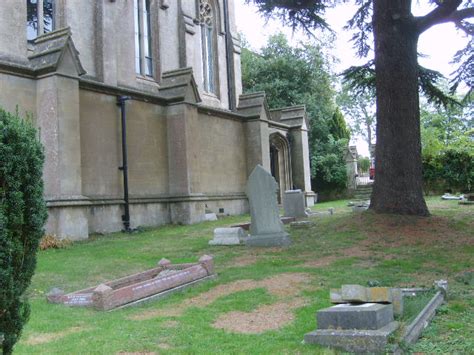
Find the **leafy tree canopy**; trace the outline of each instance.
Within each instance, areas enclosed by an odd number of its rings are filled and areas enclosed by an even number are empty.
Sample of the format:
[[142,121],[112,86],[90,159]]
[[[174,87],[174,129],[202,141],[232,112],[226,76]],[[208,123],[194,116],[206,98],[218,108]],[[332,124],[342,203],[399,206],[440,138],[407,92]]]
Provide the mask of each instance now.
[[244,91],[249,92],[265,91],[270,108],[284,107],[301,104],[305,104],[310,121],[309,143],[312,166],[313,188],[317,190],[337,188],[341,189],[345,187],[346,180],[345,165],[342,146],[346,147],[350,135],[341,112],[337,110],[334,102],[335,92],[332,85],[335,78],[330,74],[328,61],[323,54],[320,47],[310,44],[301,44],[296,47],[291,47],[283,33],[270,37],[268,43],[258,54],[246,48],[245,40],[242,52],[242,76]]

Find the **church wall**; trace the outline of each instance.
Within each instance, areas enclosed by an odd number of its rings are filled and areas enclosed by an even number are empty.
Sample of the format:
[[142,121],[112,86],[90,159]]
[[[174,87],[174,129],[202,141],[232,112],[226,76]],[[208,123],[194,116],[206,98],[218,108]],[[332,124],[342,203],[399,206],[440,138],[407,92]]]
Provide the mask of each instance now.
[[[118,169],[122,164],[120,108],[116,105],[117,97],[81,90],[81,136],[83,187],[83,194],[90,196],[105,196],[119,198],[123,195],[122,178],[122,172]],[[129,192],[132,197],[162,195],[168,193],[168,171],[166,131],[166,122],[160,106],[133,100],[126,103],[127,124],[127,139],[129,174]]]
[[16,108],[18,107],[19,114],[24,117],[30,115],[36,123],[36,84],[35,80],[20,77],[7,74],[0,73],[0,107],[10,112],[16,112]]
[[192,124],[193,139],[192,176],[192,191],[212,195],[216,194],[244,192],[247,180],[247,176],[244,127],[241,121],[212,116],[202,112]]

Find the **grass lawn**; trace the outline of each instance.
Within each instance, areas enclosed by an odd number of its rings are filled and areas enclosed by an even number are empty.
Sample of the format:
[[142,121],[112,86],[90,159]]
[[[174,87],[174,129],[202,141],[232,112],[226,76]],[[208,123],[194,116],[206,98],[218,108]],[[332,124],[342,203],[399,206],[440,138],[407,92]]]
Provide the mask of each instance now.
[[[427,200],[433,216],[427,218],[405,217],[367,213],[353,214],[345,201],[317,204],[315,211],[335,207],[335,215],[315,217],[311,229],[290,230],[293,241],[291,248],[249,249],[245,247],[209,247],[214,228],[249,220],[249,216],[231,217],[191,226],[167,226],[130,235],[120,233],[94,237],[86,242],[77,243],[65,249],[39,252],[38,266],[29,292],[32,308],[32,315],[15,350],[17,354],[29,354],[204,353],[286,354],[303,353],[333,354],[331,350],[302,344],[304,334],[316,328],[315,316],[316,310],[329,306],[329,289],[348,283],[366,285],[370,281],[378,281],[382,286],[417,287],[430,286],[435,279],[448,278],[450,289],[449,303],[441,308],[434,321],[411,351],[430,353],[468,353],[474,350],[474,288],[456,280],[456,274],[474,268],[474,207],[432,198]],[[163,300],[111,312],[105,312],[47,304],[45,294],[54,286],[70,292],[152,267],[164,256],[174,263],[195,261],[204,254],[214,255],[218,278]]]

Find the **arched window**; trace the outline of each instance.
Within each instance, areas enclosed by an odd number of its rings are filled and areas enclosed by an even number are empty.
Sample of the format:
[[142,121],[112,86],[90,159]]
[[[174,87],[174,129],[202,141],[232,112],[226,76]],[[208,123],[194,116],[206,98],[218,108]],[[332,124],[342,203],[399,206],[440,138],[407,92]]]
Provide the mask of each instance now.
[[205,92],[216,93],[215,60],[215,45],[214,40],[216,23],[214,11],[211,0],[200,0],[200,9],[199,20],[201,28],[202,55],[203,73],[203,83]]
[[135,61],[136,73],[147,76],[153,76],[152,42],[151,29],[150,4],[152,0],[134,0],[135,35]]
[[27,0],[27,37],[28,41],[34,40],[38,36],[50,32],[54,29],[54,10],[55,12],[54,0]]

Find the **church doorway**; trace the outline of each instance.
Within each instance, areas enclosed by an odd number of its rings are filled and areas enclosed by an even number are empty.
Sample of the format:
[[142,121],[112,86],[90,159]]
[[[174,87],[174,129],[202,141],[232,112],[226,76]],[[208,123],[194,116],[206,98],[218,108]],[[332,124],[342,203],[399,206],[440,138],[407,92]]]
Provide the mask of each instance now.
[[273,133],[270,137],[270,160],[271,174],[275,179],[279,187],[279,190],[277,195],[278,203],[281,204],[283,195],[285,191],[291,189],[292,186],[290,152],[289,143],[286,137],[279,133]]

